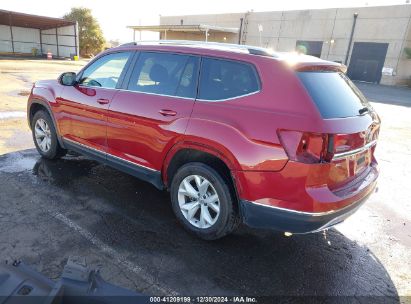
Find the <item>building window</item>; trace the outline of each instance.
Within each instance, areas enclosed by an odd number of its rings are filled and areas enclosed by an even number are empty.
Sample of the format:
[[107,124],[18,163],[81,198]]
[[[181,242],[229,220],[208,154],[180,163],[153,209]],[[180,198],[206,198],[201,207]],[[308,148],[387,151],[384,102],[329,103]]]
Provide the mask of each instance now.
[[314,56],[320,58],[321,56],[322,49],[323,43],[322,41],[311,41],[297,40],[296,45],[296,51],[303,54]]

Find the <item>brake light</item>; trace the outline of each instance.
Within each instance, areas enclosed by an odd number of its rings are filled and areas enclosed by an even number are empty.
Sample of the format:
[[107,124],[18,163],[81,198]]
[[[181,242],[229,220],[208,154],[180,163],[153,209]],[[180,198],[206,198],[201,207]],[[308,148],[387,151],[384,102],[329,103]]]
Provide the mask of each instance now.
[[364,146],[369,140],[365,134],[367,132],[363,132],[351,134],[323,134],[317,133],[286,130],[279,130],[278,133],[280,140],[290,160],[306,163],[311,163],[330,162],[336,154],[347,152]]
[[340,153],[345,152],[362,147],[365,143],[366,138],[365,140],[364,132],[360,132],[362,133],[348,134],[337,134],[331,135],[329,136],[333,136],[334,145],[333,149],[333,153]]
[[281,142],[290,160],[306,163],[317,163],[330,160],[328,153],[328,135],[316,133],[295,131],[289,130],[279,130],[278,133]]

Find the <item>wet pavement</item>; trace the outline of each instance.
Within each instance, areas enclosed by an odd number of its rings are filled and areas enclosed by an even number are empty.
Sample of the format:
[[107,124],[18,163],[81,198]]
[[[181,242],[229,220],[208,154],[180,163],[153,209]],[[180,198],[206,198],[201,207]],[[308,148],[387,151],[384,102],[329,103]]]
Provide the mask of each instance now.
[[[40,158],[35,150],[27,150],[0,156],[0,241],[0,260],[21,259],[52,279],[58,277],[67,258],[72,255],[85,256],[91,267],[101,267],[103,277],[113,283],[150,294],[215,295],[313,295],[378,296],[375,302],[399,302],[398,292],[386,268],[370,248],[354,240],[334,228],[323,233],[286,237],[279,233],[251,229],[242,227],[232,235],[215,242],[207,242],[196,239],[184,231],[174,218],[166,192],[160,192],[153,187],[130,176],[80,156],[70,155],[61,160],[51,161]],[[375,228],[360,226],[356,228],[358,233]],[[348,220],[349,227],[354,223]]]

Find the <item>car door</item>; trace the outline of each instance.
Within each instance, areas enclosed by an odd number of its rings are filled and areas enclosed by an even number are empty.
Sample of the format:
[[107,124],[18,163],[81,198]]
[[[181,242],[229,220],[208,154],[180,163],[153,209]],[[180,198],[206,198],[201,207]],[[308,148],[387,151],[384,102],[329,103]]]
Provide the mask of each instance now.
[[132,52],[117,52],[107,54],[99,58],[86,67],[78,76],[78,83],[74,86],[65,87],[59,99],[61,106],[70,118],[70,122],[69,131],[63,135],[64,139],[79,144],[84,145],[91,149],[106,152],[106,125],[107,119],[106,115],[109,104],[117,91],[116,88],[125,73],[125,68],[127,63],[131,57]]
[[199,64],[199,57],[189,55],[155,52],[140,52],[127,82],[114,98],[109,107],[107,135],[108,155],[139,165],[138,167],[154,170],[160,170],[165,153],[185,132],[193,107],[196,95]]

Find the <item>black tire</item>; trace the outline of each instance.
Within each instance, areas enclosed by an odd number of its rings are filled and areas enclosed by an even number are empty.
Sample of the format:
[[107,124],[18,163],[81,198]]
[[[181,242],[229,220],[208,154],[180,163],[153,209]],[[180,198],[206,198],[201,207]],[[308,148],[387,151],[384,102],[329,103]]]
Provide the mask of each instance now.
[[[63,149],[60,145],[57,138],[57,133],[53,121],[50,116],[49,113],[43,110],[40,110],[35,113],[31,122],[32,135],[34,143],[39,154],[43,157],[49,159],[57,159],[63,156],[67,153],[67,150]],[[51,140],[50,147],[47,151],[43,151],[40,147],[36,139],[35,132],[36,121],[42,119],[46,122],[49,127],[50,131],[50,138]]]
[[[216,170],[202,163],[196,162],[192,162],[181,167],[173,177],[170,190],[172,206],[174,212],[176,216],[185,229],[196,236],[205,240],[215,240],[223,237],[235,230],[239,223],[239,218],[235,206],[235,198],[233,197],[229,182],[225,180]],[[199,228],[190,223],[185,217],[179,206],[178,195],[179,187],[183,180],[190,175],[199,175],[207,179],[213,186],[219,198],[220,208],[220,213],[215,223],[210,228]]]

